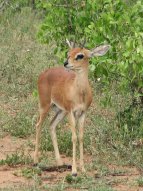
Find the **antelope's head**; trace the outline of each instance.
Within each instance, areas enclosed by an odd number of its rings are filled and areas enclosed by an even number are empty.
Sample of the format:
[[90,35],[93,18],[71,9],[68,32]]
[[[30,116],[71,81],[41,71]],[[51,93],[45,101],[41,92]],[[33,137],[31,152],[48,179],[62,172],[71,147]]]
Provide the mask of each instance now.
[[74,47],[74,44],[69,42],[67,39],[67,43],[69,46],[70,50],[69,50],[67,59],[64,64],[64,67],[70,70],[81,70],[88,67],[89,60],[91,57],[98,56],[102,56],[106,54],[110,47],[110,45],[103,45],[96,47],[91,50],[89,50],[83,47]]

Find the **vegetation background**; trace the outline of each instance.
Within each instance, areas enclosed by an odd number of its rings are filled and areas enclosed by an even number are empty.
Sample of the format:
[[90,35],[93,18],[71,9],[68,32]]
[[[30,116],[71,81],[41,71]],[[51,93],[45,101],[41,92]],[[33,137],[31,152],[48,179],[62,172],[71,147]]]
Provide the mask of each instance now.
[[[22,190],[64,190],[79,190],[84,187],[87,190],[117,190],[116,186],[123,184],[126,190],[130,190],[139,186],[143,186],[143,179],[142,175],[143,165],[143,65],[143,0],[101,0],[69,0],[30,0],[0,0],[0,7],[0,83],[0,123],[1,151],[4,155],[0,156],[0,163],[1,167],[6,165],[16,168],[20,164],[20,176],[30,178],[34,181],[28,189],[25,185],[19,188]],[[62,178],[53,183],[43,183],[40,169],[35,169],[31,167],[32,161],[32,154],[34,149],[35,125],[38,115],[38,110],[37,79],[40,72],[47,68],[62,64],[67,55],[67,46],[65,42],[66,38],[81,44],[86,37],[86,47],[90,49],[96,45],[107,43],[111,45],[111,49],[108,55],[101,58],[93,58],[90,64],[90,80],[93,88],[94,98],[93,104],[89,111],[85,129],[84,144],[87,161],[90,159],[90,163],[87,164],[87,170],[93,175],[80,175],[78,179],[74,180],[68,175],[64,174]],[[49,133],[47,121],[43,127],[41,143],[41,165],[50,165],[54,163],[53,149]],[[60,126],[57,131],[59,144],[61,153],[65,154],[70,158],[72,146],[71,141],[71,134],[67,127],[66,119]],[[16,142],[20,141],[23,145],[14,150],[6,153],[2,148],[6,146],[1,143],[7,135],[13,138]],[[138,171],[138,177],[132,181],[126,181],[112,178],[113,176],[120,175],[130,174],[129,169],[124,171],[121,167],[128,166],[132,169],[134,166]],[[4,185],[6,190],[17,189],[10,185]],[[118,167],[111,170],[111,165]],[[24,151],[29,148],[28,154]],[[108,176],[112,176],[110,180]]]

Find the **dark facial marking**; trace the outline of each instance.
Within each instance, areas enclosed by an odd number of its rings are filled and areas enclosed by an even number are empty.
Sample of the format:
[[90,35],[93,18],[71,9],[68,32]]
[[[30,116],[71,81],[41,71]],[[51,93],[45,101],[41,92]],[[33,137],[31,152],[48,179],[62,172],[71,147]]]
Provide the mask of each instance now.
[[68,64],[68,60],[67,59],[64,63],[65,68]]
[[84,58],[84,55],[82,54],[81,54],[77,55],[78,56],[74,59],[76,60],[80,60]]

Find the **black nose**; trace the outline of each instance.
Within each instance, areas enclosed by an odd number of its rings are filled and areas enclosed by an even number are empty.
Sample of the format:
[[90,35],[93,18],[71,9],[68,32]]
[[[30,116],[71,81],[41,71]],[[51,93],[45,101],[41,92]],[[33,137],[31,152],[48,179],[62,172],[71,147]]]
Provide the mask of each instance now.
[[68,64],[68,60],[64,62],[64,66],[67,66]]

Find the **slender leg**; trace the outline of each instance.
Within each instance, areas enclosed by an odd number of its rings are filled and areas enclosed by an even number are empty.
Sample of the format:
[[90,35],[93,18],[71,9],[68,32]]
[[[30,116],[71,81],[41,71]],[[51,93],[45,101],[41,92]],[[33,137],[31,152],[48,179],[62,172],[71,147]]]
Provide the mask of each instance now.
[[56,132],[56,127],[61,120],[65,117],[66,113],[65,111],[60,111],[62,110],[58,111],[56,115],[52,121],[50,125],[51,138],[53,143],[55,153],[56,161],[58,166],[63,165],[63,163],[61,159],[58,147]]
[[83,114],[79,117],[78,123],[79,127],[79,143],[80,157],[80,167],[82,172],[85,172],[84,163],[83,148],[83,137],[84,125],[85,117],[85,113],[81,113]]
[[72,174],[73,176],[77,176],[77,172],[76,161],[76,144],[77,140],[76,131],[76,123],[75,118],[73,113],[71,112],[69,115],[69,120],[71,128],[72,134],[73,149],[73,155],[72,170]]
[[49,111],[50,106],[48,105],[44,108],[40,108],[40,115],[38,123],[36,125],[36,142],[35,147],[34,160],[34,164],[37,164],[38,162],[38,157],[39,145],[41,133],[41,127],[44,120],[46,116],[48,111]]

